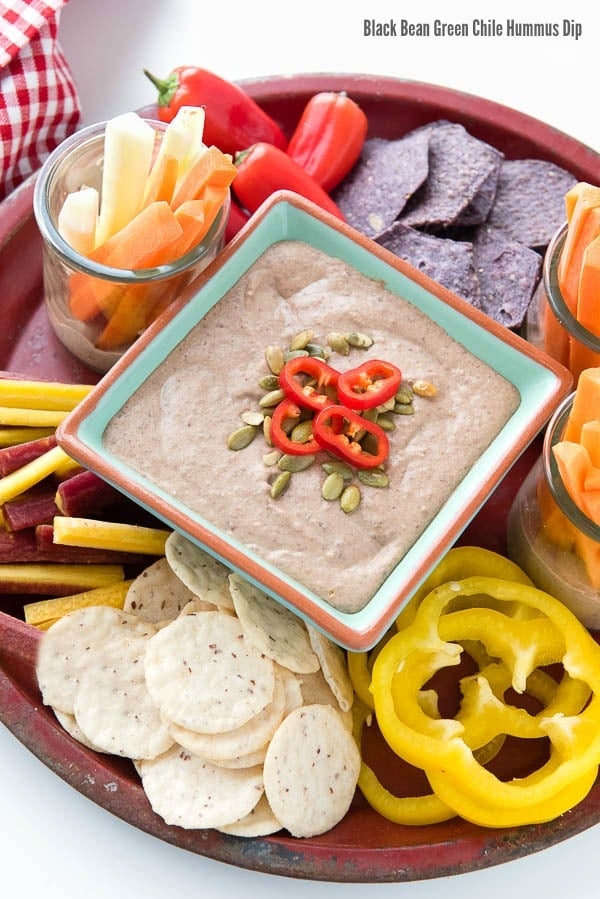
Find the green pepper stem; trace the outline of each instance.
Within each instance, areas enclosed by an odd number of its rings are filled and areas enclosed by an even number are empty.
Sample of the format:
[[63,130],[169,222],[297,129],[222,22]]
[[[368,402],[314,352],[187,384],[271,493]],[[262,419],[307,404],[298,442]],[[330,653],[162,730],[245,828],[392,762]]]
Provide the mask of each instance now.
[[158,90],[158,106],[167,106],[170,102],[179,85],[179,79],[177,73],[172,73],[165,79],[160,79],[152,74],[146,68],[143,71],[145,75]]

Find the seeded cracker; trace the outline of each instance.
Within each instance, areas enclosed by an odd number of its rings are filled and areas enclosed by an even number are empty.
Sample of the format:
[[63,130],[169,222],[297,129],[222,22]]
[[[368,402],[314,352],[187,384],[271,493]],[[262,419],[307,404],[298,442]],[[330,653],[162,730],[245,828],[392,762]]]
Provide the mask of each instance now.
[[347,712],[351,709],[354,696],[354,689],[348,674],[345,655],[342,649],[314,627],[308,624],[307,628],[311,645],[319,661],[324,677],[337,700],[342,711]]
[[242,819],[231,824],[217,828],[221,832],[242,837],[253,838],[264,836],[275,833],[281,829],[281,825],[274,815],[269,805],[267,798],[263,795],[254,809],[246,816]]
[[223,759],[228,760],[253,753],[265,746],[270,739],[283,718],[285,707],[285,690],[282,677],[276,675],[273,700],[261,711],[240,727],[220,733],[200,733],[172,724],[169,730],[177,743],[194,753],[218,763]]
[[274,664],[246,638],[239,620],[230,615],[216,611],[182,616],[164,627],[148,642],[144,662],[147,686],[151,696],[162,714],[170,721],[190,730],[206,733],[218,733],[239,727],[263,710],[273,699],[275,679]]
[[238,575],[232,573],[228,579],[236,613],[246,632],[259,650],[279,664],[297,673],[309,673],[319,669],[319,660],[311,647],[306,627],[299,617]]
[[168,749],[174,742],[147,690],[142,661],[150,634],[126,637],[105,646],[101,658],[96,656],[96,664],[87,668],[82,674],[74,698],[74,715],[77,723],[88,740],[101,749],[117,756],[140,759],[154,758]]
[[357,784],[361,761],[359,751],[351,734],[343,724],[339,712],[327,705],[309,705],[296,710],[286,717],[270,742],[264,765],[264,787],[267,798],[275,816],[292,835],[298,837],[310,837],[326,832],[341,820],[349,809]]
[[133,580],[127,592],[124,609],[155,623],[159,623],[176,618],[186,604],[196,597],[174,572],[166,558],[162,557],[150,565]]
[[82,675],[91,668],[96,668],[103,663],[104,654],[109,646],[127,635],[152,634],[157,630],[152,624],[115,608],[106,606],[92,606],[73,611],[57,621],[44,635],[40,643],[36,667],[36,674],[44,703],[66,713],[73,714],[75,693]]
[[155,760],[141,762],[139,766],[144,790],[154,811],[164,819],[166,823],[188,829],[220,827],[245,817],[257,804],[263,794],[262,767],[239,769],[226,769],[211,764],[180,747],[176,746]]
[[178,532],[173,531],[167,539],[165,549],[165,557],[175,573],[193,594],[206,602],[210,602],[219,608],[233,609],[233,605],[228,586],[229,569],[208,553],[198,547]]

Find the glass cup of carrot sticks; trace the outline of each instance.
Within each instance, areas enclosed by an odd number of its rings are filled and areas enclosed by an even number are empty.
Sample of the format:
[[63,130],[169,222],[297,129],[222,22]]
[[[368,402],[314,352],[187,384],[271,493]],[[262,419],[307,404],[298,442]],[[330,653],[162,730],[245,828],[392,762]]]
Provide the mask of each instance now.
[[575,391],[562,402],[553,415],[546,430],[541,454],[522,484],[509,511],[507,530],[507,546],[509,557],[525,571],[537,587],[560,599],[586,626],[594,630],[600,630],[600,367],[593,367],[582,371]]
[[565,196],[566,221],[557,232],[546,250],[543,269],[543,277],[528,312],[525,331],[527,339],[545,351],[571,371],[576,385],[583,369],[600,365],[600,227],[600,187],[579,181]]
[[104,373],[222,249],[230,204],[230,185],[236,172],[231,156],[203,143],[204,110],[197,107],[184,107],[169,125],[126,112],[107,122],[86,127],[67,139],[48,157],[39,174],[34,191],[34,215],[43,239],[44,301],[51,326],[64,345],[91,369]]

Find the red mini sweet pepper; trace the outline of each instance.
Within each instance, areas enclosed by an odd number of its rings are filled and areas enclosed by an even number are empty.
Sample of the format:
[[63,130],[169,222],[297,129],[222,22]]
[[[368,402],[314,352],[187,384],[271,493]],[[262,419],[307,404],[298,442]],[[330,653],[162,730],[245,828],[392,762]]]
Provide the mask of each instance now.
[[275,145],[264,142],[258,142],[236,156],[234,160],[237,172],[233,185],[234,191],[242,206],[252,213],[269,197],[276,191],[283,190],[293,191],[311,201],[339,219],[344,220],[344,216],[325,190],[294,160],[285,152]]
[[[335,391],[339,377],[339,373],[320,358],[313,356],[304,357],[300,356],[287,361],[279,374],[279,383],[285,394],[300,405],[317,411],[336,402]],[[316,379],[316,384],[312,385],[308,379]]]
[[205,107],[204,142],[209,146],[215,144],[222,152],[234,155],[254,143],[264,140],[283,150],[287,147],[287,140],[281,128],[241,87],[205,69],[193,66],[183,66],[173,69],[166,79],[159,79],[144,69],[144,73],[158,90],[158,118],[164,122],[170,122],[182,106]]
[[368,125],[367,116],[357,103],[343,92],[324,91],[313,95],[306,105],[289,142],[287,153],[301,166],[328,192],[337,186],[358,160],[366,138]]
[[340,374],[337,384],[339,403],[358,410],[365,410],[382,404],[395,395],[401,383],[401,371],[391,363],[376,359],[370,359],[358,366]]
[[[362,469],[373,468],[382,464],[388,456],[389,444],[386,434],[380,426],[366,419],[352,410],[342,405],[331,405],[318,412],[313,422],[313,436],[318,445],[356,468]],[[365,450],[357,438],[367,432],[375,439],[376,447],[374,452]]]

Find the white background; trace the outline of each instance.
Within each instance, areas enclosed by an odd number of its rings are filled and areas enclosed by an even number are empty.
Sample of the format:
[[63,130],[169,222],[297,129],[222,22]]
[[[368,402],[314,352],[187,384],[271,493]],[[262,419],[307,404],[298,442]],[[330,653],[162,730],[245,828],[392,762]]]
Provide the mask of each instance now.
[[[598,150],[600,146],[600,104],[598,100],[598,47],[600,43],[600,12],[590,0],[527,0],[491,3],[431,0],[414,3],[344,0],[302,0],[298,3],[239,0],[217,3],[190,0],[71,0],[62,16],[61,39],[79,86],[86,124],[153,102],[156,93],[142,73],[144,67],[163,77],[178,64],[198,64],[231,79],[308,72],[355,72],[387,75],[444,85],[499,101],[548,122]],[[162,899],[166,896],[231,897],[243,890],[257,899],[286,896],[292,899],[399,897],[406,899],[506,898],[535,892],[546,899],[590,899],[598,896],[599,826],[533,856],[470,874],[424,882],[370,885],[328,884],[249,872],[185,852],[152,838],[108,814],[64,784],[0,726],[0,888],[5,896],[60,898],[84,895],[89,899],[132,897]],[[369,39],[362,36],[362,18],[464,21],[483,15],[502,21],[508,17],[530,22],[575,19],[583,24],[583,36],[578,42],[568,39]]]

